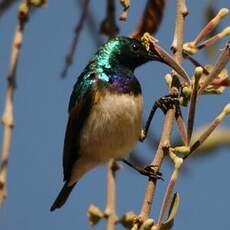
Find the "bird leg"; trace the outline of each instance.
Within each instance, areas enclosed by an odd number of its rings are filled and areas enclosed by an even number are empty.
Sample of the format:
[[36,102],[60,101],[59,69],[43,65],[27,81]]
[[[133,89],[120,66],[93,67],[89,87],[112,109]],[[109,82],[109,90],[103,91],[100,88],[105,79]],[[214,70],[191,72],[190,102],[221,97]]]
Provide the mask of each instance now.
[[163,180],[162,175],[162,173],[155,170],[154,168],[158,169],[158,166],[154,165],[150,165],[143,168],[138,167],[134,165],[128,161],[124,159],[122,161],[130,167],[137,171],[138,172],[142,175],[149,177],[151,179],[155,179],[153,180],[159,179]]
[[168,96],[164,96],[157,100],[152,107],[151,111],[150,112],[149,116],[145,125],[144,129],[142,129],[142,131],[141,136],[139,140],[142,142],[144,141],[147,136],[150,125],[154,115],[157,109],[160,108],[163,112],[165,115],[167,111],[175,106],[177,111],[180,111],[179,102],[178,98],[171,95],[166,95]]

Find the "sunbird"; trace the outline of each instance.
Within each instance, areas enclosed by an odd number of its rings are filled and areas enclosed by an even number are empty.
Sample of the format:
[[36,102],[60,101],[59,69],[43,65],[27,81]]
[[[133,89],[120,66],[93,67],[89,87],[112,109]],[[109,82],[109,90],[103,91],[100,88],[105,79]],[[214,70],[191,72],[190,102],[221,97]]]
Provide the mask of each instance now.
[[[126,159],[136,143],[140,140],[143,133],[142,128],[143,97],[140,83],[134,74],[134,70],[139,66],[149,61],[157,61],[165,63],[173,68],[179,73],[184,73],[182,68],[174,62],[166,57],[161,55],[161,50],[157,45],[157,48],[149,50],[139,41],[135,39],[123,36],[117,36],[101,46],[89,62],[78,78],[75,84],[70,98],[68,111],[69,117],[66,129],[64,144],[63,157],[64,185],[62,189],[50,209],[52,211],[63,206],[74,187],[84,174],[97,166],[107,162],[111,159]],[[156,175],[156,178],[160,176]]]

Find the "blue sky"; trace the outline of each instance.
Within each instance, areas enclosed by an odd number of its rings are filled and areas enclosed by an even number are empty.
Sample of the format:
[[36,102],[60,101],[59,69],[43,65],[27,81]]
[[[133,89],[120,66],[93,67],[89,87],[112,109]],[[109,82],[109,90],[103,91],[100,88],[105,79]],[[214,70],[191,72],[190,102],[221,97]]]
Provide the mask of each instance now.
[[[68,100],[74,83],[89,59],[96,49],[93,39],[86,26],[80,37],[73,64],[68,74],[68,78],[63,80],[60,76],[66,53],[73,34],[73,29],[81,13],[78,5],[73,1],[54,1],[50,0],[47,7],[36,11],[26,26],[24,42],[21,53],[17,74],[17,89],[15,93],[15,105],[14,110],[16,126],[13,132],[13,141],[11,146],[8,182],[8,189],[9,195],[0,213],[0,224],[2,229],[9,230],[22,229],[26,230],[51,229],[92,229],[88,224],[86,214],[88,206],[93,203],[104,210],[106,199],[106,167],[99,167],[86,175],[79,183],[72,193],[70,198],[63,208],[53,213],[48,212],[50,206],[62,186],[62,150],[67,114]],[[230,187],[229,180],[229,149],[225,147],[198,159],[190,159],[185,163],[183,172],[180,176],[175,190],[179,192],[181,197],[181,203],[176,217],[174,229],[230,229],[230,224],[228,220]],[[119,216],[130,210],[139,213],[147,180],[125,166],[117,175],[117,207]],[[168,93],[164,81],[164,75],[170,69],[158,63],[149,63],[137,69],[136,74],[141,83],[145,101],[144,114],[145,120],[152,104],[155,100]],[[0,113],[3,111],[6,83],[6,77],[9,64],[11,44],[17,20],[16,15],[17,10],[16,6],[10,9],[0,20]],[[207,124],[218,114],[229,100],[229,90],[222,96],[205,96],[200,98],[197,109],[196,127]],[[192,1],[188,2],[189,15],[186,19],[185,40],[191,40],[196,36],[202,25],[202,16],[207,1],[202,0],[198,2]],[[169,50],[173,35],[175,14],[175,1],[167,1],[165,15],[159,31],[156,36],[165,49]],[[121,35],[126,35],[130,34],[141,16],[144,5],[141,1],[133,0],[129,14],[128,21],[124,23],[118,21]],[[152,217],[157,217],[165,188],[167,184],[167,179],[172,171],[171,163],[166,162],[162,169],[166,182],[159,182],[153,208]],[[95,16],[97,26],[104,17],[105,12],[104,1],[91,1],[90,7]],[[136,149],[148,162],[152,159],[153,149],[145,143],[136,145]],[[158,113],[151,127],[153,133],[159,137],[163,118],[162,114]],[[214,59],[209,60],[203,53],[197,56],[201,63],[214,63]],[[229,2],[222,0],[218,0],[217,7],[229,7]],[[221,29],[229,23],[229,15],[221,24]],[[94,229],[104,229],[104,220]],[[222,125],[229,126],[230,121],[227,117]],[[191,75],[191,66],[185,63],[186,69]],[[177,131],[174,127],[173,137],[177,136]],[[0,133],[0,139],[2,139],[2,127]],[[121,7],[118,5],[117,16]],[[219,47],[223,47],[224,41]],[[119,225],[116,229],[122,229]]]

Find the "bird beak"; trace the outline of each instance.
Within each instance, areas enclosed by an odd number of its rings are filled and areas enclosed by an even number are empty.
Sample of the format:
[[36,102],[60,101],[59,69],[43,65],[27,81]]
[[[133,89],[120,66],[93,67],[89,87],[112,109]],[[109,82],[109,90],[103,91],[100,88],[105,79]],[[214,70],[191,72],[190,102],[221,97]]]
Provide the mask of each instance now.
[[183,78],[183,81],[188,82],[186,83],[190,84],[190,80],[188,75],[185,71],[174,59],[174,58],[159,46],[155,43],[151,45],[151,50],[148,51],[148,55],[150,60],[153,60],[161,62],[166,64],[175,70],[179,75],[179,76]]

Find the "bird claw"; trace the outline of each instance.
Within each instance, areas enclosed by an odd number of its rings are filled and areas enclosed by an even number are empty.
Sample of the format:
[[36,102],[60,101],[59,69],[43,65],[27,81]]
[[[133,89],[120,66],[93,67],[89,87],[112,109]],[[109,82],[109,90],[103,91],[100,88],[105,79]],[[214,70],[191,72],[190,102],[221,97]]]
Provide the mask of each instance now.
[[159,179],[164,181],[163,176],[162,178],[162,173],[157,171],[158,170],[153,169],[155,168],[158,169],[158,166],[154,165],[148,165],[150,166],[146,166],[144,169],[140,170],[140,173],[143,175],[147,176],[151,179],[155,179],[153,180]]
[[162,173],[158,171],[159,166],[155,165],[150,165],[143,168],[140,168],[134,165],[128,161],[124,159],[122,161],[130,167],[132,168],[141,174],[148,177],[153,180],[160,179],[164,181],[164,179],[162,177]]
[[165,113],[170,109],[174,106],[172,105],[178,106],[179,104],[179,99],[170,95],[169,95],[162,97],[156,102],[158,107],[164,112],[162,113]]

